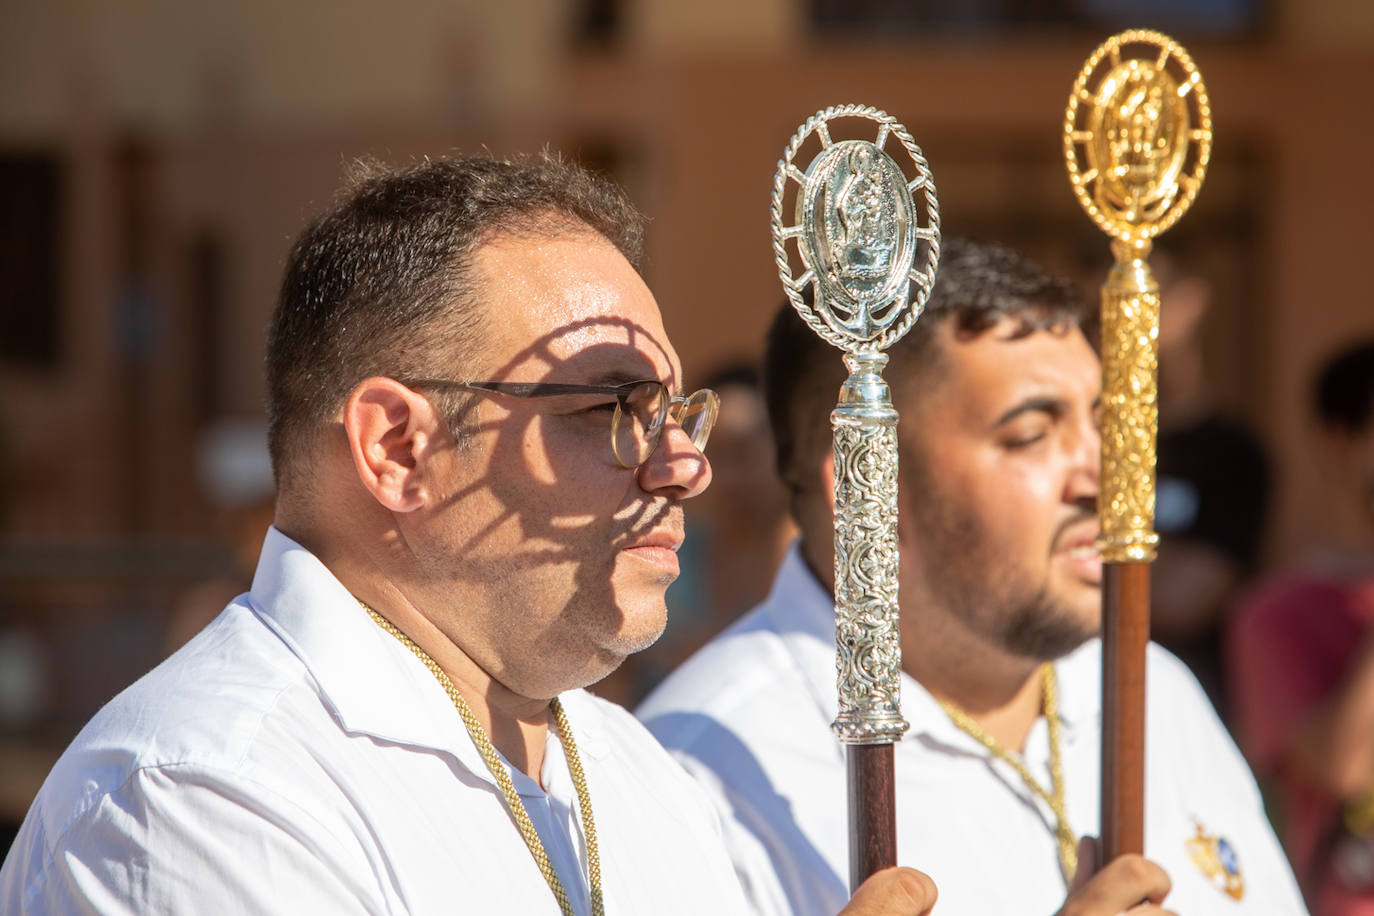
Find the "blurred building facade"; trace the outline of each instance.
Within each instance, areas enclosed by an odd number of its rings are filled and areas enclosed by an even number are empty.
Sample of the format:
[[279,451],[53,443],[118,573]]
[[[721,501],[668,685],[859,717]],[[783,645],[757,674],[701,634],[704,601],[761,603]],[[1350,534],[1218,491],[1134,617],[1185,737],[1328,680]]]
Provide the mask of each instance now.
[[645,271],[689,372],[756,348],[779,296],[765,216],[774,164],[795,126],[820,107],[854,100],[882,107],[905,122],[926,152],[939,188],[946,232],[1002,240],[1068,272],[1107,244],[1076,206],[1059,157],[1063,106],[1080,64],[1102,38],[1124,24],[1163,27],[1185,42],[1209,83],[1218,137],[1209,177],[1195,208],[1170,234],[1172,248],[1213,279],[1216,295],[1206,341],[1208,375],[1219,401],[1248,421],[1271,446],[1279,481],[1268,553],[1275,562],[1293,554],[1323,523],[1302,495],[1313,488],[1302,399],[1315,360],[1340,341],[1374,329],[1364,265],[1374,245],[1374,170],[1368,166],[1374,123],[1362,110],[1362,89],[1374,84],[1374,6],[1354,0],[1134,4],[1126,1],[834,2],[823,0],[582,0],[414,0],[389,6],[346,0],[325,5],[256,0],[233,4],[17,0],[7,6],[0,47],[0,628],[32,635],[51,683],[87,672],[30,721],[9,724],[62,742],[97,703],[157,659],[157,633],[184,588],[227,571],[232,560],[217,536],[226,507],[196,474],[198,448],[219,425],[261,418],[263,337],[289,241],[331,196],[353,156],[393,160],[486,148],[497,154],[550,146],[615,175],[652,219]]

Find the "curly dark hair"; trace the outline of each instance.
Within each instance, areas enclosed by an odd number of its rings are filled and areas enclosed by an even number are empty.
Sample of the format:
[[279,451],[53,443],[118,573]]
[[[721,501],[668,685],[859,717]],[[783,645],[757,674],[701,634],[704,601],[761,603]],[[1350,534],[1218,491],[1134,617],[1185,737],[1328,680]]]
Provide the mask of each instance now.
[[[952,320],[960,333],[979,334],[1009,316],[1019,321],[1015,336],[1026,336],[1038,330],[1081,327],[1090,320],[1083,297],[1073,283],[1049,273],[1035,263],[1000,245],[953,238],[944,241],[935,284],[923,313],[910,331],[887,351],[890,361],[884,373],[892,388],[894,401],[900,410],[905,394],[917,389],[924,375],[939,360],[931,350],[937,326]],[[847,372],[838,351],[820,339],[784,300],[768,331],[764,361],[764,392],[776,444],[779,473],[795,498],[814,468],[818,467],[831,443],[829,416]]]
[[485,316],[471,272],[474,252],[496,235],[559,235],[590,230],[607,238],[637,267],[641,253],[644,221],[618,187],[548,152],[510,161],[481,156],[424,161],[394,170],[371,161],[358,161],[340,198],[301,233],[288,258],[280,295],[270,326],[267,359],[269,445],[278,486],[282,487],[356,384],[371,375],[402,377],[453,375],[454,367],[479,352]]
[[1366,340],[1345,348],[1324,362],[1316,377],[1313,393],[1313,405],[1317,418],[1327,427],[1353,435],[1363,432],[1374,419],[1374,340]]

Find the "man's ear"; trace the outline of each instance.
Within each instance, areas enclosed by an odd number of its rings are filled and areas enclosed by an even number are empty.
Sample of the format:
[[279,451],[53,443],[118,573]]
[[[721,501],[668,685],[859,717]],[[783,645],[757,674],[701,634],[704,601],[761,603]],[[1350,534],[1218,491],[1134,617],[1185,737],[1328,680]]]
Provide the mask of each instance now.
[[824,455],[820,469],[821,484],[828,503],[833,513],[835,505],[835,462],[833,449],[826,449]]
[[425,455],[434,442],[442,421],[428,400],[396,380],[384,377],[371,377],[360,382],[349,395],[343,410],[343,424],[358,479],[381,505],[393,512],[410,512],[423,506],[428,495],[425,485]]

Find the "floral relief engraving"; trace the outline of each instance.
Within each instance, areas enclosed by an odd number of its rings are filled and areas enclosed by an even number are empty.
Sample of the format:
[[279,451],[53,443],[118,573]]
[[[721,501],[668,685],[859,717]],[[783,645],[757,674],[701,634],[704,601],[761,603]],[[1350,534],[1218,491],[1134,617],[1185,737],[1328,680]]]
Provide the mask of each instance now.
[[894,426],[888,422],[873,423],[873,418],[846,416],[842,408],[834,414],[834,440],[836,477],[835,568],[837,623],[837,671],[840,706],[834,729],[846,743],[880,743],[898,739],[908,728],[900,713],[900,683],[901,655],[898,634],[897,574],[898,570],[897,517],[897,446]]
[[1157,342],[1160,299],[1142,252],[1140,257],[1117,265],[1109,276],[1102,295],[1102,362],[1103,384],[1101,423],[1102,450],[1101,491],[1105,498],[1099,507],[1101,555],[1106,562],[1148,562],[1154,558],[1158,537],[1153,528],[1155,498],[1157,418]]

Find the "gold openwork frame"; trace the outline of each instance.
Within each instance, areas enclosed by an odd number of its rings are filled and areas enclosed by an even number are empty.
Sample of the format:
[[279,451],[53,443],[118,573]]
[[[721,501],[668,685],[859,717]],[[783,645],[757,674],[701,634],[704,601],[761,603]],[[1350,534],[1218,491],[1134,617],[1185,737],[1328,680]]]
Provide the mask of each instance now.
[[1066,165],[1076,198],[1102,231],[1124,242],[1148,241],[1171,227],[1193,203],[1204,177],[1212,149],[1212,118],[1209,100],[1200,72],[1184,48],[1165,34],[1133,28],[1105,40],[1086,61],[1072,89],[1065,117],[1063,140]]

